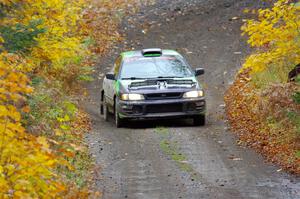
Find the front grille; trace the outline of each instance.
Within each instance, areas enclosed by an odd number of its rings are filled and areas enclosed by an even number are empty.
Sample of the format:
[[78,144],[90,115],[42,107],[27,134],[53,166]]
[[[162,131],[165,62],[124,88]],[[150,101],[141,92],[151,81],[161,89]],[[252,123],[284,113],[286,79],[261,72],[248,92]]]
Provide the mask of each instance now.
[[178,92],[173,92],[171,93],[158,93],[146,94],[145,96],[147,100],[153,100],[168,99],[177,99],[182,97],[182,93]]
[[172,103],[170,104],[160,104],[148,105],[146,109],[147,111],[147,113],[161,113],[178,112],[182,112],[182,104],[178,103]]

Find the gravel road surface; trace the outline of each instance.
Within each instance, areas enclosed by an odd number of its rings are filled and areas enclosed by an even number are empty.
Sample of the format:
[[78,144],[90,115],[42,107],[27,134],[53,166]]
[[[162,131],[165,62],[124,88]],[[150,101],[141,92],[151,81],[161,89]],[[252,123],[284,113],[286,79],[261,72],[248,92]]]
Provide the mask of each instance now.
[[[95,81],[87,86],[92,97],[85,105],[93,120],[93,129],[86,139],[99,167],[95,173],[97,189],[101,190],[103,199],[135,198],[144,199],[171,199],[180,198],[189,199],[212,198],[255,198],[259,199],[272,198],[292,199],[300,198],[300,180],[283,172],[277,167],[264,162],[262,157],[250,149],[238,146],[237,140],[229,130],[224,119],[223,112],[224,108],[223,95],[226,89],[233,80],[235,73],[250,50],[246,46],[245,40],[240,35],[240,27],[245,16],[243,9],[267,6],[259,1],[247,0],[160,0],[156,4],[142,8],[140,12],[124,20],[121,28],[126,38],[122,45],[113,49],[107,56],[101,58],[96,69]],[[190,120],[176,120],[140,122],[130,122],[126,128],[116,129],[112,118],[110,122],[105,122],[99,114],[100,94],[103,74],[111,68],[113,61],[122,50],[131,48],[140,49],[149,47],[159,47],[167,49],[176,49],[184,55],[193,67],[205,67],[206,74],[199,78],[206,90],[208,106],[208,124],[203,127],[193,127]]]

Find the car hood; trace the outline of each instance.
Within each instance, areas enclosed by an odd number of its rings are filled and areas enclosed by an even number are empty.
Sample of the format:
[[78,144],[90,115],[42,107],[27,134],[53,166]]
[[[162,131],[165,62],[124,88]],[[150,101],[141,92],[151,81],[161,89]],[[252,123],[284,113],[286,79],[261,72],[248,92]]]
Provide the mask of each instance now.
[[199,88],[199,85],[195,77],[191,77],[187,78],[175,78],[157,79],[135,80],[119,80],[120,91],[124,93],[134,93],[155,92],[162,92],[160,91],[168,92],[168,91],[172,92],[178,90],[188,90],[195,89]]

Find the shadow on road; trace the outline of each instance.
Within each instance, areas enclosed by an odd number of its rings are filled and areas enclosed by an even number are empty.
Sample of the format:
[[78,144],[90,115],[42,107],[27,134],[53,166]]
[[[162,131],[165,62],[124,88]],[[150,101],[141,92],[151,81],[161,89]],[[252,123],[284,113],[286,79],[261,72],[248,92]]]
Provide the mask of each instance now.
[[[130,121],[126,121],[126,123],[123,128],[130,129],[144,129],[148,128],[165,127],[194,127],[192,119],[159,119],[154,120],[148,120]],[[110,118],[109,122],[114,123],[114,119],[112,118]]]

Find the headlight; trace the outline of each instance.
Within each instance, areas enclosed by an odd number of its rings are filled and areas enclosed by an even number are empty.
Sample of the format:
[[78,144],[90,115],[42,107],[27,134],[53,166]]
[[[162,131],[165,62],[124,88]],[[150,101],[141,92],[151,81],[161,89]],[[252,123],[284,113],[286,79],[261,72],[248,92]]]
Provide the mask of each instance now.
[[144,96],[140,94],[121,94],[120,98],[122,99],[120,100],[129,101],[133,101],[144,100]]
[[204,92],[201,90],[197,91],[191,91],[184,93],[183,98],[192,98],[203,97],[204,96]]

